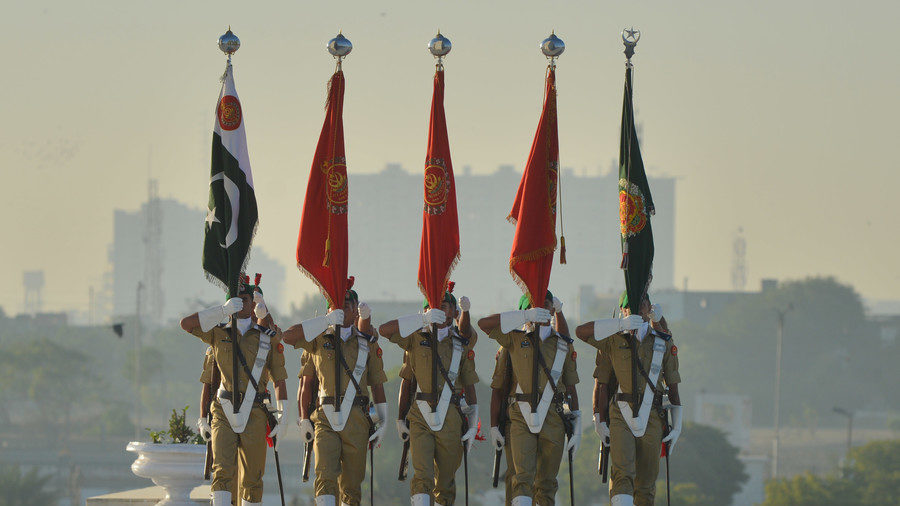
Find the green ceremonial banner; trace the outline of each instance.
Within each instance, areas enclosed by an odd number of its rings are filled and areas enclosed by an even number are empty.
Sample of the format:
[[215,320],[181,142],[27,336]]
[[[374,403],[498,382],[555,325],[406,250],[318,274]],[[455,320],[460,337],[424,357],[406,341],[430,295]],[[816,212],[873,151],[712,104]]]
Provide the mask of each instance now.
[[208,212],[205,222],[205,234],[202,265],[208,279],[215,284],[227,290],[227,298],[237,296],[240,275],[245,265],[258,221],[257,206],[249,160],[241,106],[234,85],[232,67],[229,62],[217,106],[212,146]]
[[623,111],[621,125],[618,186],[622,249],[623,253],[621,267],[625,272],[626,289],[628,298],[628,306],[633,314],[638,314],[641,300],[648,290],[652,277],[652,266],[654,255],[654,246],[650,218],[655,212],[650,190],[641,156],[639,144],[634,122],[633,103],[632,68],[630,64],[626,69]]

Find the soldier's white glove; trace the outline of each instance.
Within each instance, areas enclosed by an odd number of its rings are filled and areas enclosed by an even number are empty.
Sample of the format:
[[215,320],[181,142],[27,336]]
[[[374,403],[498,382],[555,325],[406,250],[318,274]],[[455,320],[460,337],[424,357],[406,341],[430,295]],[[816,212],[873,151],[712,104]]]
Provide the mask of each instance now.
[[243,308],[243,300],[239,297],[233,297],[224,304],[211,307],[198,312],[198,316],[202,332],[208,331],[229,317]]
[[308,443],[313,441],[315,436],[315,432],[314,427],[310,419],[298,419],[298,425],[300,430],[302,443]]
[[470,299],[466,296],[461,296],[458,302],[459,304],[459,309],[462,311],[469,311],[471,306]]
[[418,313],[401,317],[397,319],[399,332],[402,337],[406,337],[430,324],[443,324],[446,320],[446,314],[439,309],[434,308],[422,313]]
[[550,321],[551,315],[549,311],[541,307],[539,308],[533,308],[526,310],[509,311],[500,313],[500,331],[507,334],[513,330],[521,328],[526,322],[545,323]]
[[260,319],[264,319],[269,313],[263,297],[262,293],[257,291],[258,292],[254,292],[253,299],[256,305],[254,311],[255,316]]
[[683,407],[679,405],[674,405],[669,408],[672,416],[672,427],[668,435],[662,439],[663,443],[669,443],[667,448],[669,455],[673,451],[676,443],[682,431],[682,414]]
[[329,325],[339,325],[343,323],[344,316],[342,309],[337,309],[330,312],[326,315],[317,317],[302,321],[300,324],[303,330],[304,338],[309,342],[313,341],[316,337],[326,331]]
[[610,431],[607,422],[600,421],[600,413],[593,413],[593,422],[595,430],[599,437],[603,446],[608,446],[610,441]]
[[208,443],[211,439],[211,428],[209,423],[206,417],[200,417],[197,422],[198,432],[201,437]]
[[490,429],[490,439],[492,447],[496,450],[501,450],[505,444],[505,439],[500,432],[499,428],[496,426],[492,426]]
[[358,309],[359,317],[364,320],[370,319],[372,315],[372,311],[370,306],[365,302],[360,302],[358,305]]
[[583,429],[582,426],[582,418],[580,410],[571,411],[571,413],[574,417],[574,421],[573,434],[569,439],[566,446],[566,451],[571,449],[573,456],[576,454],[581,442]]
[[400,440],[405,443],[409,440],[410,436],[410,431],[408,426],[406,420],[398,419],[396,421],[397,425],[397,429]]
[[562,310],[563,305],[562,301],[558,298],[554,296],[553,299],[553,305],[554,313],[559,312]]
[[467,418],[469,427],[466,433],[462,435],[461,440],[465,445],[465,451],[468,453],[474,443],[474,438],[477,433],[479,418],[479,409],[477,403],[476,405],[472,405],[462,410],[463,415]]
[[643,323],[643,318],[638,315],[632,315],[622,318],[615,318],[603,319],[594,321],[594,339],[603,339],[619,332],[638,329]]
[[651,321],[655,322],[659,322],[663,315],[660,304],[652,304],[651,306],[650,317]]
[[386,426],[386,421],[388,416],[387,403],[379,403],[374,406],[378,421],[376,422],[376,428],[374,432],[369,438],[369,442],[372,447],[378,447],[382,441]]
[[269,437],[273,439],[275,443],[275,450],[279,450],[281,439],[281,435],[285,432],[284,427],[285,424],[282,422],[284,418],[284,401],[281,399],[275,399],[277,411],[272,413],[275,418],[276,422],[275,426],[270,429]]

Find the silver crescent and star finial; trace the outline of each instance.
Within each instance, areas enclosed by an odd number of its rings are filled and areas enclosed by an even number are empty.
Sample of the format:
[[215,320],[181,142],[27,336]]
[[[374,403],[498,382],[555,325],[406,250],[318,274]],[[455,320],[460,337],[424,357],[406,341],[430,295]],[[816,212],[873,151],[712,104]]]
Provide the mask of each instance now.
[[622,31],[621,35],[623,43],[625,46],[624,54],[626,55],[627,65],[631,65],[630,59],[634,54],[636,45],[640,39],[641,35],[641,31],[632,27],[629,29],[627,28]]

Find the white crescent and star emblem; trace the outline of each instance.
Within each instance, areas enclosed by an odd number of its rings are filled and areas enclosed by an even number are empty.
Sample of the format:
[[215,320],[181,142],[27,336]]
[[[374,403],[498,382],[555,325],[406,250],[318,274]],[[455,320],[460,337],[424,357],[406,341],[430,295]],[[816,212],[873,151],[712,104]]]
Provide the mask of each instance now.
[[[210,186],[214,181],[222,180],[225,192],[228,196],[231,208],[231,222],[226,234],[225,243],[220,243],[221,247],[226,249],[232,245],[236,240],[238,235],[237,223],[238,219],[240,192],[238,186],[221,172],[219,172],[210,179]],[[211,226],[213,222],[219,222],[215,215],[215,207],[210,209],[206,219],[206,223]]]

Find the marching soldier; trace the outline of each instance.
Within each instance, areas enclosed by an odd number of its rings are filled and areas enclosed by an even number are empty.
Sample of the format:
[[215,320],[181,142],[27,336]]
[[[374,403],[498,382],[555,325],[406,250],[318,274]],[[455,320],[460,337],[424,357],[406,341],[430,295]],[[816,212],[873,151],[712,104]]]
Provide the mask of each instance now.
[[[232,491],[235,487],[238,456],[243,466],[241,477],[241,501],[244,506],[261,504],[263,491],[262,477],[265,469],[267,425],[272,424],[270,435],[278,446],[283,427],[284,402],[287,398],[283,350],[280,331],[254,324],[251,316],[255,312],[257,318],[264,319],[268,313],[261,293],[244,277],[237,297],[231,298],[224,305],[212,307],[181,319],[182,329],[196,336],[209,345],[221,380],[215,399],[211,404],[212,422],[209,428],[213,446],[212,506],[224,506],[232,504]],[[221,322],[235,315],[238,357],[242,365],[237,378],[237,390],[231,368],[221,364],[232,364],[231,324]],[[270,376],[275,386],[277,410],[273,416],[268,413],[270,400],[266,387]],[[234,413],[232,395],[234,391],[240,392],[239,409]]]
[[[474,365],[474,345],[478,337],[469,321],[470,302],[467,297],[461,297],[458,304],[451,288],[445,292],[440,309],[429,307],[427,301],[423,305],[423,312],[386,322],[379,329],[380,334],[405,350],[407,358],[407,375],[411,374],[417,389],[408,409],[408,429],[403,420],[398,420],[398,430],[402,441],[409,437],[412,456],[413,474],[410,487],[412,506],[453,505],[456,495],[455,475],[465,452],[469,451],[477,431],[478,409],[474,385],[478,380]],[[454,325],[457,316],[459,325]]]
[[[509,365],[509,352],[501,346],[498,350],[495,359],[495,367],[492,377],[491,387],[492,391],[490,410],[490,438],[492,447],[495,452],[503,451],[506,441],[504,434],[509,435],[509,420],[507,413],[508,404],[507,400],[511,393],[512,379],[512,371]],[[506,459],[506,471],[504,479],[505,491],[504,497],[506,506],[510,506],[512,498],[512,479],[514,475],[513,461],[511,451],[505,451]]]
[[[594,408],[594,426],[603,444],[610,444],[610,459],[611,465],[609,491],[612,506],[653,505],[658,472],[661,444],[665,443],[668,453],[673,450],[682,429],[682,409],[677,386],[681,380],[678,368],[677,350],[668,331],[658,305],[651,305],[646,295],[640,303],[640,315],[631,315],[628,306],[627,294],[623,294],[620,301],[623,317],[599,320],[580,325],[576,331],[577,337],[598,349],[597,366],[595,377],[599,400]],[[668,428],[666,409],[671,411],[673,422]]]
[[[499,343],[509,354],[509,363],[512,368],[512,381],[508,412],[510,423],[507,439],[507,450],[511,454],[514,474],[512,481],[511,506],[553,505],[558,487],[557,476],[563,454],[569,451],[576,452],[581,440],[581,418],[575,386],[578,381],[572,340],[565,335],[568,330],[562,311],[562,303],[548,291],[543,307],[534,307],[526,294],[520,299],[519,310],[495,314],[481,319],[478,323],[480,328]],[[495,447],[502,442],[496,429],[492,427],[492,437]],[[549,326],[552,314],[555,318],[554,327]]]
[[[343,309],[332,309],[327,315],[309,319],[291,327],[284,332],[285,342],[305,351],[309,358],[301,374],[300,424],[301,438],[304,443],[313,441],[315,457],[315,498],[317,506],[337,506],[338,495],[342,506],[358,506],[361,499],[361,484],[365,476],[368,445],[377,446],[382,439],[387,415],[387,407],[383,386],[387,379],[383,369],[382,351],[376,342],[378,336],[362,333],[360,329],[370,329],[371,309],[364,303],[360,303],[357,293],[351,289],[352,281],[348,286]],[[374,422],[369,414],[369,388],[374,399],[377,418]],[[307,400],[315,394],[319,397],[314,412],[309,412]],[[340,335],[328,327],[340,324]]]

